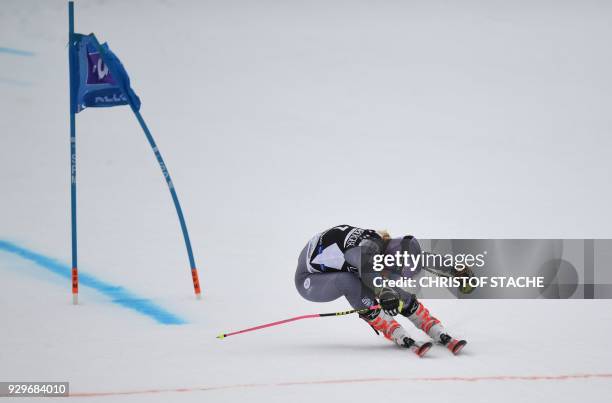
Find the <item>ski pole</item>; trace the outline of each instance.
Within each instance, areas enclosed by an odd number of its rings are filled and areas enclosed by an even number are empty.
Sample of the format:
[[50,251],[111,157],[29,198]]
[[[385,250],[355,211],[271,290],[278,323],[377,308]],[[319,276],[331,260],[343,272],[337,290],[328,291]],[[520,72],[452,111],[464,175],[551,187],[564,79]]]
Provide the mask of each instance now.
[[[464,284],[458,287],[458,290],[463,294],[469,294],[473,292],[476,287],[472,286],[469,284],[464,283]],[[435,275],[439,277],[454,278],[455,276],[443,273],[440,273],[432,269],[425,267],[423,267],[423,271],[424,270]]]
[[453,276],[445,273],[441,273],[427,267],[422,267],[422,269],[426,271],[439,277],[443,277],[450,278],[455,277]]
[[336,312],[330,313],[324,313],[304,315],[269,323],[249,328],[228,333],[222,333],[217,336],[217,338],[222,339],[234,335],[244,333],[261,329],[295,321],[304,319],[322,317],[340,316],[347,315],[355,313],[363,313],[380,308],[380,305],[375,305],[368,308],[360,309],[356,309],[345,311]]

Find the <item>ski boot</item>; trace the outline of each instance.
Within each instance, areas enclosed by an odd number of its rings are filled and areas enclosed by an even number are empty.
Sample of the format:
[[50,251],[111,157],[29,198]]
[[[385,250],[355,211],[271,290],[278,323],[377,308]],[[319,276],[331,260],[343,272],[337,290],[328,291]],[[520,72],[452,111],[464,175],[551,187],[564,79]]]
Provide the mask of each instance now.
[[441,344],[445,346],[450,351],[455,355],[459,354],[459,353],[467,343],[465,340],[460,340],[452,338],[451,336],[443,332],[440,336],[440,340]]
[[401,312],[403,316],[405,316],[418,328],[422,330],[430,336],[436,342],[444,346],[455,355],[459,353],[467,343],[465,340],[461,340],[455,339],[448,334],[437,318],[433,317],[425,306],[414,298],[408,306]]
[[392,341],[402,348],[408,348],[420,357],[423,357],[428,350],[432,347],[432,343],[428,342],[422,344],[418,343],[408,335],[404,328],[388,314],[380,309],[378,309],[366,314],[361,314],[360,317],[366,321],[374,330],[377,334],[382,333],[388,340]]

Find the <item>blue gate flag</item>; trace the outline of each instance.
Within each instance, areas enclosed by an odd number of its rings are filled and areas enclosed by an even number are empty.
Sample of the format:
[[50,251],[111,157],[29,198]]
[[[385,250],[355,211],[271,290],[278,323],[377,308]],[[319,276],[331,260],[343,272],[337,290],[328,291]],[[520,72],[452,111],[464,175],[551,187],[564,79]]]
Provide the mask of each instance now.
[[88,107],[109,107],[132,104],[138,111],[140,107],[140,100],[130,86],[130,82],[127,72],[118,58],[110,49],[106,43],[100,44],[94,34],[85,35],[75,33],[73,41],[70,45],[70,57],[74,59],[75,68],[70,78],[71,82],[71,88],[74,93],[75,104],[71,106],[76,114]]

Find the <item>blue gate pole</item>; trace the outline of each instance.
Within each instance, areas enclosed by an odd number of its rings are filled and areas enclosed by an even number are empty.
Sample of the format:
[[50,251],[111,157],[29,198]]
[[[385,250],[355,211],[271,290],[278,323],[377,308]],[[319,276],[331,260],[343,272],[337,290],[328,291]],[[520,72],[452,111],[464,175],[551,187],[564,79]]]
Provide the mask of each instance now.
[[71,190],[71,239],[72,261],[72,293],[74,306],[78,304],[78,283],[77,248],[77,225],[76,208],[77,206],[76,199],[76,132],[75,123],[76,103],[74,90],[73,79],[75,72],[75,64],[73,48],[74,40],[74,5],[73,1],[68,1],[69,25],[69,44],[68,48],[69,58],[70,106],[70,168]]
[[201,299],[201,291],[199,281],[198,274],[187,228],[183,213],[180,205],[176,191],[165,163],[152,135],[140,113],[133,103],[130,97],[127,97],[131,108],[145,134],[159,164],[171,194],[178,217],[187,251],[190,265],[194,290],[197,299]]

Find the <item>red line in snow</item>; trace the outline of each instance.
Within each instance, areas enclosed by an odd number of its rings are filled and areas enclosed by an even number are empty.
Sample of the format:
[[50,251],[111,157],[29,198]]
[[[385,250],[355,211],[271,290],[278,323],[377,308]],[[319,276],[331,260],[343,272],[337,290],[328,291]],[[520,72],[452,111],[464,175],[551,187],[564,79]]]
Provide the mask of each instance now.
[[164,389],[151,389],[127,391],[87,392],[71,393],[69,397],[95,397],[129,395],[134,395],[168,393],[177,393],[247,388],[274,387],[293,386],[359,383],[392,382],[470,382],[493,381],[558,381],[584,379],[612,379],[612,373],[603,373],[599,374],[577,374],[555,375],[526,375],[522,376],[516,375],[478,376],[469,377],[463,376],[435,377],[397,377],[363,378],[288,382],[271,383],[240,384],[213,386],[207,386],[186,388]]

